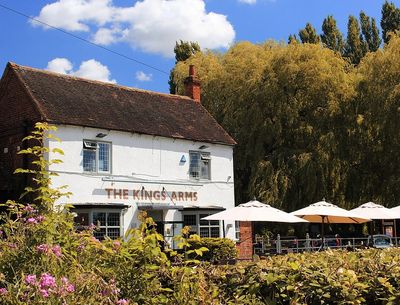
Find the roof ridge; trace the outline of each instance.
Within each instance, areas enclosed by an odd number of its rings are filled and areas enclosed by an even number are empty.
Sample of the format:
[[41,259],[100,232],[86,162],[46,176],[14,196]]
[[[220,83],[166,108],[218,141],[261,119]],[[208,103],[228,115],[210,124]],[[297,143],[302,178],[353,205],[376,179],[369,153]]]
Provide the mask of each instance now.
[[199,103],[190,97],[176,94],[171,94],[142,89],[128,86],[124,85],[116,84],[111,83],[102,81],[89,79],[81,77],[65,74],[55,72],[47,70],[22,65],[12,62],[7,62],[11,67],[15,69],[24,69],[37,72],[46,74],[62,78],[68,78],[104,86],[108,86],[122,89],[132,91],[141,92],[149,94],[158,95],[167,97],[172,98],[177,98],[185,100],[189,100],[197,103]]

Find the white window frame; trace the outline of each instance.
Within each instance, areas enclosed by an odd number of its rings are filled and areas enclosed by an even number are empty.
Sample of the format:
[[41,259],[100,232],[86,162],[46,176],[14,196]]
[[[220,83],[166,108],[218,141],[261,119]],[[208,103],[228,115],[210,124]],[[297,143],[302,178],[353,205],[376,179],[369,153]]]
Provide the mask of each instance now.
[[[183,224],[186,225],[184,220],[186,215],[187,216],[195,216],[196,221],[196,225],[189,225],[191,229],[190,232],[198,235],[202,237],[212,237],[211,234],[211,228],[218,228],[218,237],[221,237],[221,223],[222,222],[218,221],[218,225],[216,224],[211,224],[211,221],[203,220],[203,222],[207,221],[209,223],[207,224],[200,224],[201,218],[214,214],[214,212],[206,211],[188,211],[183,214]],[[202,236],[201,233],[201,228],[208,228],[208,236]]]
[[[211,153],[209,152],[190,150],[189,153],[189,175],[191,179],[200,180],[211,180]],[[204,165],[207,163],[204,161],[207,161],[208,172],[208,176],[202,176],[202,165]],[[193,156],[196,155],[197,157],[198,162],[197,166],[193,166],[192,162],[193,162],[192,156]],[[194,168],[192,167],[197,167],[197,171],[192,169]],[[200,163],[203,162],[203,164]]]
[[[92,224],[97,226],[98,224],[94,223],[93,213],[106,213],[106,220],[107,222],[107,217],[109,213],[118,213],[119,215],[119,226],[110,226],[107,224],[98,226],[99,230],[100,229],[106,228],[106,233],[103,237],[108,237],[112,239],[118,238],[122,236],[123,236],[123,221],[122,210],[120,209],[104,209],[100,208],[86,209],[88,208],[82,209],[78,207],[73,210],[73,212],[78,213],[87,213],[88,215],[88,222],[90,226]],[[114,228],[119,228],[119,236],[117,237],[110,237],[107,235],[108,229],[112,229]],[[80,224],[79,223],[75,223],[79,228]],[[96,230],[95,229],[94,236],[96,232]]]
[[[82,159],[82,163],[83,171],[86,173],[94,173],[107,174],[111,174],[112,170],[112,144],[113,143],[104,141],[92,140],[84,139],[83,142]],[[109,157],[108,164],[108,171],[104,171],[99,169],[99,144],[104,144],[108,145],[108,153]],[[85,151],[95,151],[95,170],[93,171],[89,170],[85,170],[84,161],[84,155]],[[89,148],[91,143],[92,147],[93,148]],[[96,146],[93,145],[94,143]]]

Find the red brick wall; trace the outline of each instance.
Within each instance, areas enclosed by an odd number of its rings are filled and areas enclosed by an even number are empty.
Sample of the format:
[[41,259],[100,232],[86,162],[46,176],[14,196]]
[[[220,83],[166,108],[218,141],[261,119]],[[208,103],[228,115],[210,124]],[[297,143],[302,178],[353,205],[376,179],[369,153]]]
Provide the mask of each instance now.
[[13,71],[7,68],[0,82],[0,200],[9,199],[15,199],[19,194],[25,185],[26,181],[23,175],[12,175],[15,169],[24,166],[24,157],[21,155],[17,155],[18,148],[22,149],[24,145],[21,139],[31,130],[34,122],[41,120],[39,114],[25,89],[22,85]]
[[237,245],[238,250],[240,259],[251,259],[253,255],[253,229],[252,222],[246,221],[247,222],[240,221],[240,239]]

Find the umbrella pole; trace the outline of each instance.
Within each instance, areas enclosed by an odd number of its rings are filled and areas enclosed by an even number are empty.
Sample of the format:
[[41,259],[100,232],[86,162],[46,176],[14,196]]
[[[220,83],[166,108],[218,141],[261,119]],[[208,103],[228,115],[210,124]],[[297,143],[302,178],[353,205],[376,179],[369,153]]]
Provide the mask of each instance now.
[[325,216],[322,216],[322,220],[321,235],[321,240],[322,242],[321,247],[323,250],[324,246],[324,226]]

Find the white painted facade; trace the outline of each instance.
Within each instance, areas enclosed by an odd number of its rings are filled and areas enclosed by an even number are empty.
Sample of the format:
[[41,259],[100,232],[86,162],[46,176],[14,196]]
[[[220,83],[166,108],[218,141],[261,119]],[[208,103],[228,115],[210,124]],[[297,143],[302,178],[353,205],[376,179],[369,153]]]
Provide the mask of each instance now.
[[[48,143],[50,148],[61,148],[66,155],[50,154],[50,159],[59,158],[64,163],[51,165],[50,170],[60,174],[53,179],[53,186],[68,185],[68,189],[73,195],[69,198],[62,198],[58,203],[73,203],[77,208],[81,205],[89,206],[93,204],[93,209],[107,210],[109,207],[125,205],[121,210],[121,236],[130,228],[139,226],[138,216],[139,206],[147,211],[157,221],[164,222],[164,236],[171,242],[171,237],[180,233],[185,215],[197,215],[197,221],[200,214],[211,214],[219,211],[215,207],[226,209],[234,207],[233,146],[215,144],[132,133],[75,126],[57,125],[58,130],[54,134],[61,139],[61,143],[50,139]],[[107,142],[111,144],[111,173],[97,173],[85,172],[83,168],[83,140],[89,140]],[[210,152],[210,179],[194,179],[189,176],[190,151]],[[220,235],[235,239],[235,227],[233,222],[220,225]],[[152,198],[140,196],[141,192],[152,192]],[[95,136],[102,132],[107,135],[100,139]]]

